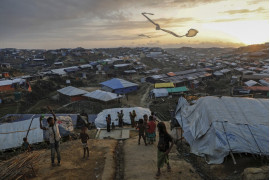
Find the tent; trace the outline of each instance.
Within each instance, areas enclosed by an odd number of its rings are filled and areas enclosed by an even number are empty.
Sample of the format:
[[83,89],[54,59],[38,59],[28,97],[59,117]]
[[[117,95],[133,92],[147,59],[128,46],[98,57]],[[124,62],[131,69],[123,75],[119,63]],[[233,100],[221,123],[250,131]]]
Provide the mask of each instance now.
[[[26,136],[28,128],[32,118],[29,119],[24,121],[20,121],[18,122],[1,124],[0,127],[0,150],[8,149],[16,147],[21,146],[23,142],[23,138]],[[33,123],[32,121],[31,129],[29,132],[28,137],[28,141],[30,144],[40,142],[42,142],[44,138],[43,134],[43,130],[40,129],[39,124],[39,120],[38,118],[34,118]]]
[[185,86],[181,87],[171,88],[167,88],[167,91],[170,93],[172,93],[185,92],[190,90]]
[[[28,136],[28,142],[31,144],[41,142],[49,139],[48,131],[44,131],[40,129],[39,119],[42,114],[8,114],[0,119],[0,150],[8,149],[21,146],[23,141],[23,139],[26,135],[30,124],[33,117],[33,119],[30,130]],[[73,114],[56,114],[58,120],[59,128],[60,135],[63,137],[69,135],[73,130],[76,125],[77,121],[77,115]],[[46,113],[42,122],[44,126],[48,126],[46,118],[52,115]]]
[[174,84],[171,82],[167,83],[155,83],[155,88],[174,88]]
[[168,96],[168,92],[166,88],[161,88],[159,89],[153,89],[152,92],[156,98],[161,97],[167,97]]
[[124,115],[123,119],[124,123],[131,124],[129,113],[129,112],[133,112],[131,111],[135,110],[137,115],[135,119],[135,121],[138,121],[141,117],[142,119],[144,114],[150,115],[151,114],[150,110],[146,108],[137,107],[133,107],[131,108],[120,108],[106,109],[99,113],[95,121],[95,124],[97,128],[105,128],[106,126],[106,117],[109,113],[111,116],[112,122],[116,125],[118,125],[118,119],[117,112],[121,112],[119,111],[123,110]]
[[229,97],[214,97],[208,96],[198,99],[194,105],[189,105],[187,101],[182,96],[179,100],[175,113],[175,117],[182,128],[184,132],[183,135],[191,147],[191,152],[205,158],[209,164],[221,164],[226,156],[232,153],[248,153],[262,155],[269,155],[269,134],[268,136],[269,128],[269,99],[258,99]]
[[83,96],[95,99],[106,102],[109,101],[121,98],[123,97],[120,95],[118,95],[114,93],[104,91],[100,90],[96,90],[96,91],[91,92],[83,95]]
[[136,91],[138,88],[138,84],[133,83],[122,79],[117,78],[113,78],[113,79],[100,83],[102,86],[102,90],[115,93],[118,94],[126,94],[130,92]]

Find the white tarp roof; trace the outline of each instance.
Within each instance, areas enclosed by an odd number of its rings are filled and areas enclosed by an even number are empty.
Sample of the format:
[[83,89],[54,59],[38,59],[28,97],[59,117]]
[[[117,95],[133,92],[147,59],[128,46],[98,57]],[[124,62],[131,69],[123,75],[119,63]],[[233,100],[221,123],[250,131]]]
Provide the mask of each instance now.
[[73,96],[82,95],[87,93],[89,92],[84,90],[71,86],[70,86],[57,90],[59,93],[69,96]]
[[[23,142],[23,138],[26,136],[31,120],[30,118],[29,120],[21,121],[18,122],[1,124],[0,127],[0,150],[2,150],[21,146]],[[28,135],[28,141],[30,144],[35,143],[42,142],[44,137],[43,136],[43,130],[40,129],[39,118],[34,118]]]
[[117,64],[113,66],[117,68],[124,67],[131,65],[132,64]]
[[17,83],[21,84],[25,82],[25,79],[17,78],[16,79],[10,80],[4,80],[0,81],[0,86],[11,85]]
[[65,70],[64,72],[65,68],[61,68],[57,69],[53,69],[50,71],[54,74],[61,75],[66,75],[66,74]]
[[243,82],[249,87],[253,86],[257,84],[257,82],[253,80],[250,80],[246,82]]
[[190,106],[184,98],[180,97],[176,110],[175,117],[184,131],[183,135],[191,147],[191,152],[197,155],[203,156],[211,164],[221,164],[230,151],[234,153],[248,153],[265,155],[269,154],[269,106],[269,99],[263,99],[242,98],[230,97],[213,97],[209,96],[198,99],[194,105]]
[[93,68],[93,66],[89,64],[85,64],[78,66],[83,69],[86,68]]
[[109,101],[123,97],[121,95],[117,95],[117,94],[105,91],[100,90],[96,90],[96,91],[91,92],[84,95],[83,96],[99,100],[107,102],[108,101]]
[[168,90],[166,88],[162,88],[160,89],[153,89],[152,92],[154,93],[155,97],[167,97],[168,95]]
[[129,113],[129,112],[133,112],[131,111],[135,110],[137,115],[135,119],[135,121],[138,121],[141,117],[143,120],[143,116],[144,114],[151,115],[151,111],[150,110],[146,108],[137,107],[133,107],[131,108],[120,108],[106,109],[99,113],[96,119],[95,120],[95,124],[97,128],[105,128],[106,126],[106,117],[109,113],[111,115],[112,123],[113,121],[116,126],[118,125],[118,119],[117,112],[120,112],[122,109],[124,114],[123,121],[124,123],[131,124]]

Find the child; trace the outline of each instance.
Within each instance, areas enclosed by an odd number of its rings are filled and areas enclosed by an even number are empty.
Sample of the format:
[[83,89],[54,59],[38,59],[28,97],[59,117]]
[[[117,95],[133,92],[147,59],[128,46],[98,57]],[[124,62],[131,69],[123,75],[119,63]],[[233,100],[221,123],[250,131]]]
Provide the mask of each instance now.
[[139,123],[138,124],[137,129],[139,129],[139,134],[138,145],[140,145],[140,140],[142,136],[143,139],[146,147],[147,145],[145,135],[145,127],[143,121],[143,119],[139,119]]
[[27,139],[27,137],[26,137],[22,139],[24,140],[22,141],[24,141],[22,145],[23,150],[27,151],[28,152],[32,151],[31,150],[31,147]]
[[[160,169],[164,164],[165,162],[167,165],[167,171],[170,172],[171,170],[171,168],[169,162],[169,158],[168,154],[169,154],[173,146],[173,139],[167,131],[164,122],[159,122],[157,126],[158,128],[159,134],[158,151],[158,155],[157,164],[158,170],[156,174],[156,178],[159,178],[161,174]],[[171,142],[171,146],[170,144]]]
[[85,158],[86,150],[87,152],[87,160],[89,157],[89,149],[87,145],[87,140],[89,139],[89,135],[86,133],[86,129],[88,128],[84,127],[83,126],[82,131],[80,134],[80,138],[83,146],[84,154],[83,158]]
[[148,128],[148,116],[149,115],[145,114],[143,116],[143,122],[145,129],[145,135],[147,138],[148,134],[147,130]]
[[110,132],[110,130],[111,118],[110,113],[106,118],[107,128],[107,132]]
[[153,116],[149,116],[149,119],[147,133],[147,140],[149,144],[153,144],[155,140],[156,135],[155,131],[156,133],[156,124],[154,120]]
[[115,125],[113,121],[112,124],[112,130],[115,130]]
[[60,166],[61,157],[60,154],[59,146],[61,137],[60,135],[57,121],[56,116],[52,110],[48,105],[47,107],[50,111],[53,116],[53,117],[46,118],[49,126],[47,127],[43,127],[41,122],[43,118],[43,116],[40,117],[40,128],[44,130],[48,130],[49,132],[49,138],[51,150],[51,161],[53,168],[55,165],[54,161],[55,157],[55,152],[56,150],[58,163],[57,165]]

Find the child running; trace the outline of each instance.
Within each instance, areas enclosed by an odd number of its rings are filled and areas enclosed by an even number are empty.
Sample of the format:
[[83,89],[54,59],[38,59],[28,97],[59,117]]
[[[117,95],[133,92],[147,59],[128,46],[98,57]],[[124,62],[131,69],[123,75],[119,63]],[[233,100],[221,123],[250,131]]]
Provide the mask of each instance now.
[[89,149],[87,143],[87,142],[89,138],[89,136],[86,132],[87,128],[85,127],[83,127],[81,133],[80,132],[80,137],[82,144],[84,152],[84,155],[83,157],[84,159],[87,151],[87,160],[89,157]]

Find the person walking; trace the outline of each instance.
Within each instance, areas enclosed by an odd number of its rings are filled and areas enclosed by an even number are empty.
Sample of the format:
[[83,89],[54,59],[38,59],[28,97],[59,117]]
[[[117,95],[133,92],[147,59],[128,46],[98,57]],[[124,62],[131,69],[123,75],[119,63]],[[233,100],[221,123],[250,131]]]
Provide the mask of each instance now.
[[158,127],[159,135],[158,147],[157,158],[157,166],[158,170],[156,174],[156,178],[159,178],[161,174],[160,168],[164,166],[165,162],[167,165],[167,171],[170,172],[171,170],[171,168],[169,162],[169,156],[168,156],[172,148],[174,143],[173,144],[173,139],[169,133],[167,132],[166,127],[164,123],[165,122],[159,122],[157,126]]

